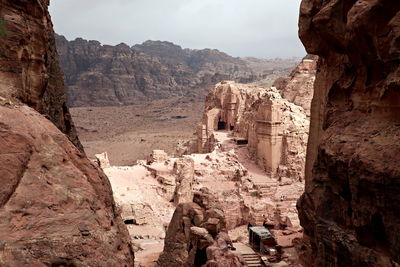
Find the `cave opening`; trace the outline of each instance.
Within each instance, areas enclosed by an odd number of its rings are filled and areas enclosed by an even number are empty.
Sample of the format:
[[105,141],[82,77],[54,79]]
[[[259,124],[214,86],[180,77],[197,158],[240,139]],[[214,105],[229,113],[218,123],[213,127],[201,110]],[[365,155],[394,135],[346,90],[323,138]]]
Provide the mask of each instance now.
[[383,220],[381,214],[377,213],[376,213],[372,216],[371,221],[371,227],[373,236],[375,243],[378,247],[385,247],[386,243],[384,242],[387,240],[386,235],[385,224],[384,226]]
[[127,225],[133,225],[137,222],[133,219],[126,219],[125,221],[124,219],[124,224]]
[[222,121],[218,121],[218,130],[225,130],[226,128],[226,122]]
[[246,139],[236,139],[236,144],[239,145],[247,145],[248,144],[248,140]]
[[200,267],[207,263],[207,259],[206,248],[202,249],[200,249],[198,248],[196,252],[194,266],[196,267]]

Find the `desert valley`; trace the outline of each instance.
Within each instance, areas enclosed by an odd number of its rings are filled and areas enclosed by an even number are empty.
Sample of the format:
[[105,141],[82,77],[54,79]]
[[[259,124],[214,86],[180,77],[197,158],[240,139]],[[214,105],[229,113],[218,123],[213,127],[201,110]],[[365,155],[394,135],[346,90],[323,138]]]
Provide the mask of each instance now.
[[71,40],[54,32],[48,0],[2,0],[0,8],[0,187],[0,266],[80,266],[199,267],[286,267],[330,266],[341,267],[400,267],[399,205],[400,115],[399,51],[400,3],[384,0],[332,1],[302,0],[299,21],[299,36],[308,53],[302,57],[279,58],[235,57],[216,49],[188,49],[168,41],[146,41],[140,44],[109,45],[82,37]]

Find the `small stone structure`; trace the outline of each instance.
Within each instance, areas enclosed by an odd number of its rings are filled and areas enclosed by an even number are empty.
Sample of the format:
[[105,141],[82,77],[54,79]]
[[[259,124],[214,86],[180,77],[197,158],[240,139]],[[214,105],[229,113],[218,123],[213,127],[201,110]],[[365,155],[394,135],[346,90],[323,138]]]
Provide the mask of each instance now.
[[109,160],[107,152],[103,152],[103,153],[95,155],[96,161],[99,167],[103,169],[108,168],[111,166]]
[[277,244],[276,240],[266,227],[262,226],[252,226],[254,227],[249,227],[249,243],[252,248],[263,253],[268,253],[267,249],[270,248],[274,248]]

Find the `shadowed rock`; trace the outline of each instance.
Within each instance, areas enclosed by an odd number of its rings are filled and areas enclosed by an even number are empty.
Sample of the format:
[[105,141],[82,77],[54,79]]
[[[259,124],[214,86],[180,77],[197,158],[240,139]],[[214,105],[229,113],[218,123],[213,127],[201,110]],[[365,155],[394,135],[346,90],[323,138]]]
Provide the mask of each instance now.
[[362,0],[358,1],[346,0],[331,1],[303,0],[300,15],[300,37],[308,52],[320,56],[311,111],[311,124],[306,167],[306,188],[304,194],[298,203],[299,214],[306,238],[310,240],[311,258],[315,266],[397,266],[400,262],[400,250],[399,241],[400,221],[399,212],[400,168],[398,162],[400,158],[400,88],[399,69],[400,47],[398,41],[400,37],[400,2],[381,0],[372,1]]

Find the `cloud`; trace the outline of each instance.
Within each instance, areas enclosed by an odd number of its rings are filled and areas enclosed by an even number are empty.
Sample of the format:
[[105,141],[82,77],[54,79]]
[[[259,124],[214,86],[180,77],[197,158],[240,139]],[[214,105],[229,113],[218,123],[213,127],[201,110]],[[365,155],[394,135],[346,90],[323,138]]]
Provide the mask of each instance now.
[[117,44],[122,42],[133,45],[148,40],[167,40],[188,48],[215,48],[235,56],[280,57],[303,56],[305,51],[297,36],[297,26],[299,5],[301,0],[113,0],[87,0],[83,1],[73,0],[67,0],[57,1],[53,0],[49,6],[56,32],[64,35],[69,39],[80,37],[87,39],[94,39],[107,44]]

